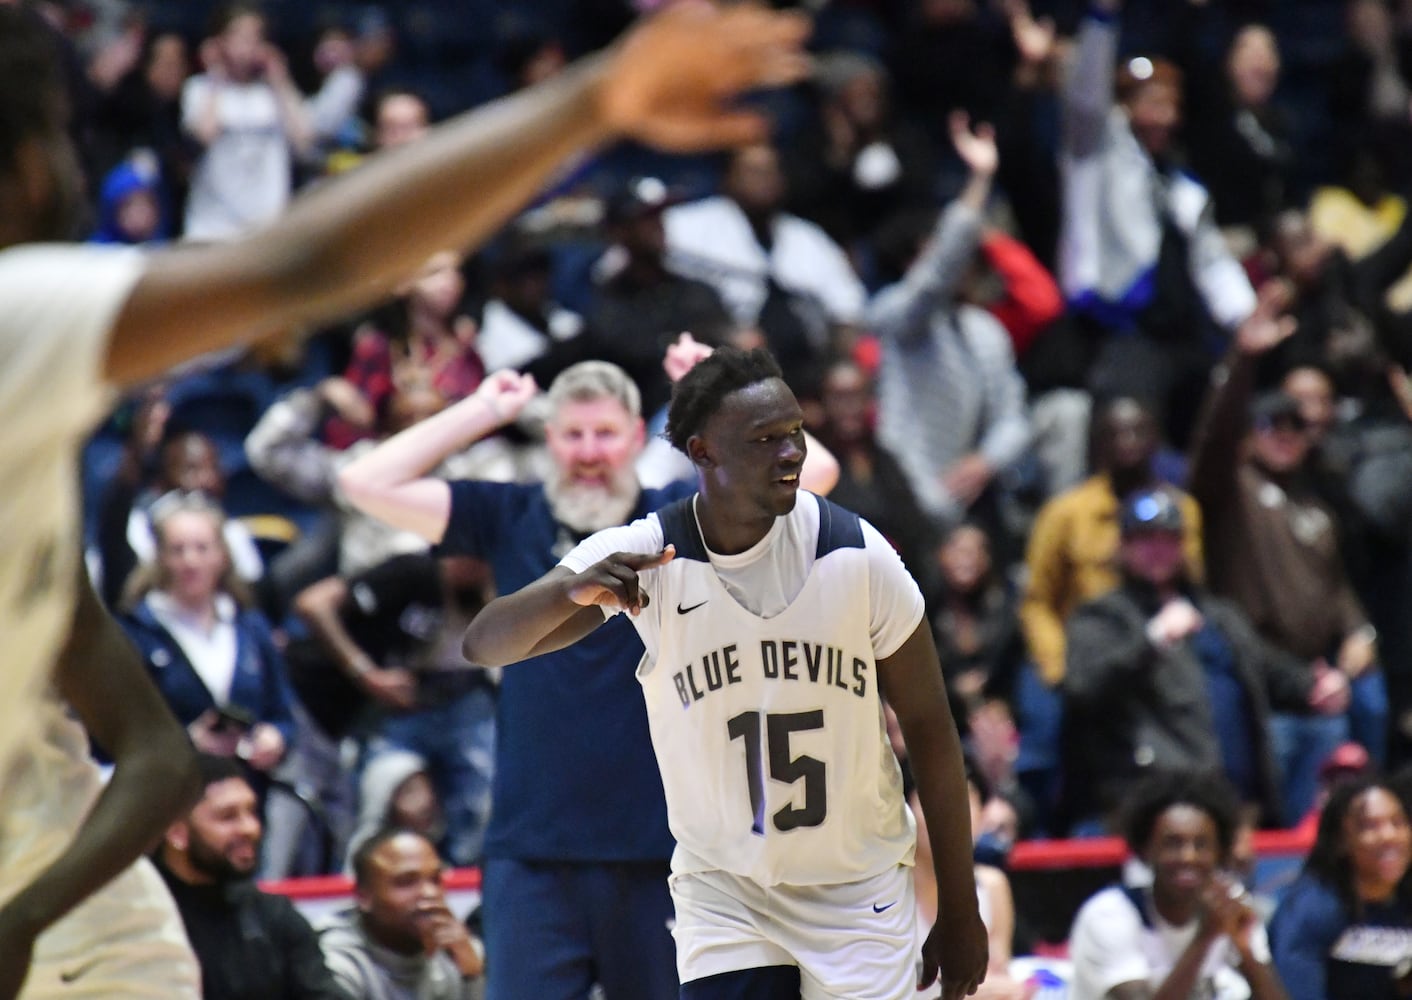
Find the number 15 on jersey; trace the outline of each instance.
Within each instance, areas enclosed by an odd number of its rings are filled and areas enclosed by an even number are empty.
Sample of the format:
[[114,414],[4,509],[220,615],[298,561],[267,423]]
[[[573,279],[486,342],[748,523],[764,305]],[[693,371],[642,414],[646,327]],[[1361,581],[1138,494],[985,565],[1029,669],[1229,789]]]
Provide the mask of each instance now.
[[786,713],[742,712],[726,723],[730,740],[743,740],[753,833],[765,835],[764,761],[768,759],[770,779],[787,785],[803,781],[804,799],[802,807],[790,804],[776,811],[770,819],[777,830],[783,832],[822,825],[827,815],[826,771],[824,762],[807,755],[791,756],[789,745],[792,733],[822,729],[824,725],[822,709],[804,712]]

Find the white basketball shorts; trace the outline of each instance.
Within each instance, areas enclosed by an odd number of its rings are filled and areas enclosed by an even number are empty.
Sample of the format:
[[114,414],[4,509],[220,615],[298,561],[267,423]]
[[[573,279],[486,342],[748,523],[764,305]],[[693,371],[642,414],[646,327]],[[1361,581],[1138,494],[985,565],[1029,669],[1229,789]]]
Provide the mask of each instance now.
[[915,997],[919,957],[915,896],[911,868],[899,865],[871,878],[839,885],[762,887],[756,883],[721,871],[674,874],[669,883],[676,910],[675,934],[679,977],[682,983],[727,972],[758,967],[792,965],[801,968],[802,1000],[911,1000]]

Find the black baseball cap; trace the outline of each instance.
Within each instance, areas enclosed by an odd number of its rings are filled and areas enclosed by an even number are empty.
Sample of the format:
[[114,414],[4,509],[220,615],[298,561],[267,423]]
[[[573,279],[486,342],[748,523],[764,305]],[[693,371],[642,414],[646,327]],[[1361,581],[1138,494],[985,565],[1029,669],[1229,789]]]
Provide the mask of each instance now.
[[1183,533],[1184,521],[1179,503],[1171,491],[1163,488],[1138,490],[1124,500],[1120,514],[1120,529],[1123,537],[1149,532]]
[[680,195],[670,189],[666,183],[655,177],[638,177],[630,180],[620,189],[606,199],[604,206],[604,220],[610,225],[631,221],[663,210],[682,201]]

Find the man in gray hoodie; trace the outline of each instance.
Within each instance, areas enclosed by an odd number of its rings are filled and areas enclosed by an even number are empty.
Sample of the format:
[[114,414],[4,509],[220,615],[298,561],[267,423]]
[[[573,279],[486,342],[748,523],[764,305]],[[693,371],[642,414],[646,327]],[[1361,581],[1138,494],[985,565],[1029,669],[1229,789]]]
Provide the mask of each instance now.
[[355,907],[332,916],[320,929],[320,942],[328,969],[351,1000],[473,1000],[480,995],[477,982],[483,970],[483,949],[450,910],[442,887],[443,866],[431,842],[419,833],[392,828],[372,836],[354,853]]

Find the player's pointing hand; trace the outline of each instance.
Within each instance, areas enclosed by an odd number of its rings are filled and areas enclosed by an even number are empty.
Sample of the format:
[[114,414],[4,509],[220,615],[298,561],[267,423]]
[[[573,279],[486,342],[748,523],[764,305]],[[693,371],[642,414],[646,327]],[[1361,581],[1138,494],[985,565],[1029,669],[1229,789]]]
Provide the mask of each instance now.
[[659,553],[615,553],[567,580],[567,592],[571,601],[584,607],[596,605],[616,608],[636,615],[649,604],[649,598],[639,585],[639,575],[641,571],[658,568],[671,561],[675,555],[675,547],[669,544]]

